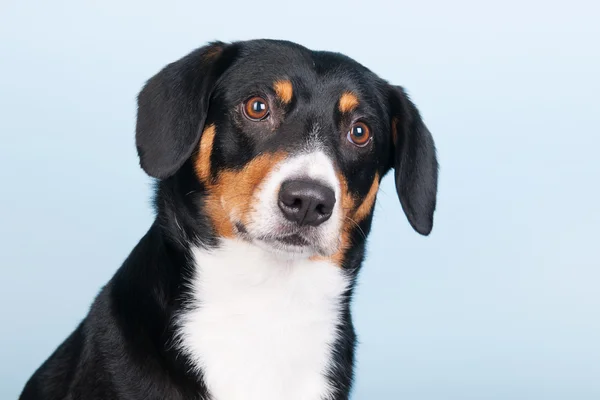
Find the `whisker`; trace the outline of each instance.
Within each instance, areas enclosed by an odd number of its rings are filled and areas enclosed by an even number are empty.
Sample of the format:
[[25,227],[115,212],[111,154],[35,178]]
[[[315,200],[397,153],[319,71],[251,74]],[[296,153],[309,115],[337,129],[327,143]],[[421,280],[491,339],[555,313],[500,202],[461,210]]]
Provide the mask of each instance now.
[[367,237],[365,233],[356,221],[351,218],[352,217],[345,216],[345,218],[352,222],[358,229],[361,234],[366,241]]

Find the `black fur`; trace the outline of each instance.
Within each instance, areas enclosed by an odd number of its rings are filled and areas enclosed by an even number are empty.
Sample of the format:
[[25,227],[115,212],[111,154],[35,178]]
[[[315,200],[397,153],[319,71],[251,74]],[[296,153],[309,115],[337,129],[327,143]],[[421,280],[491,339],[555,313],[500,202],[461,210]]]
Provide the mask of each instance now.
[[436,205],[436,199],[438,175],[438,165],[434,143],[431,135],[421,118],[418,110],[401,87],[395,86],[391,96],[391,110],[395,117],[397,135],[395,153],[395,177],[397,192],[403,208],[412,227],[418,232],[425,235],[430,234],[433,224],[433,215]]
[[[349,188],[357,198],[365,198],[377,172],[381,178],[394,167],[399,199],[412,226],[423,235],[431,231],[436,200],[438,168],[433,140],[414,105],[401,88],[392,86],[358,63],[340,54],[311,51],[301,46],[284,41],[258,40],[228,44],[218,42],[212,43],[169,65],[148,81],[140,94],[136,138],[141,167],[151,176],[157,178],[155,204],[157,216],[154,223],[107,285],[100,292],[82,323],[30,378],[21,395],[21,400],[98,399],[209,399],[202,377],[190,372],[190,360],[174,346],[174,316],[191,296],[185,287],[193,273],[189,250],[195,245],[218,246],[219,238],[204,210],[205,188],[195,174],[193,165],[203,129],[211,123],[217,127],[211,162],[212,175],[224,169],[238,169],[258,155],[281,149],[291,151],[304,143],[311,127],[316,123],[320,128],[320,138],[347,180]],[[337,391],[336,399],[348,399],[353,378],[355,335],[350,314],[350,289],[333,355],[335,361],[328,377]],[[253,94],[273,98],[272,83],[279,78],[290,79],[294,88],[293,101],[273,111],[272,126],[252,124],[241,117],[238,105]],[[353,119],[338,112],[337,103],[342,91],[358,92],[361,102],[354,115],[368,121],[374,136],[372,145],[359,149],[347,143],[345,135]],[[368,215],[351,233],[351,247],[345,255],[343,265],[355,279],[363,259],[366,235],[370,230],[372,215]],[[395,120],[397,136],[395,147],[392,138],[392,124]],[[278,135],[264,134],[275,128]]]

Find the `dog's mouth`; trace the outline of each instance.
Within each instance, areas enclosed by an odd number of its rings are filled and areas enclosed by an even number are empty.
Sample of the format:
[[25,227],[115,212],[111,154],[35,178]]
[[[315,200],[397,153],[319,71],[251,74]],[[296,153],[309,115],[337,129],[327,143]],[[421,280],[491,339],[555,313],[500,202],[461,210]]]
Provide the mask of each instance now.
[[274,239],[286,245],[293,246],[302,247],[309,246],[310,244],[307,239],[298,234],[293,234],[291,235],[285,236]]
[[309,236],[302,232],[286,232],[270,235],[261,235],[257,237],[250,234],[244,225],[240,223],[235,224],[239,237],[252,242],[258,242],[279,251],[295,253],[318,252],[320,253],[319,247],[315,241],[310,239]]

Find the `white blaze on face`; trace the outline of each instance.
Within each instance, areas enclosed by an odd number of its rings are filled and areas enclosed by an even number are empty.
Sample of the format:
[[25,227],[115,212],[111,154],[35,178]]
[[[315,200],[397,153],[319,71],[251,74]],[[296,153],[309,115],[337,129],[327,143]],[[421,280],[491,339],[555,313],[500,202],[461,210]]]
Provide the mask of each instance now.
[[322,224],[315,228],[313,233],[320,250],[325,255],[331,255],[337,250],[339,243],[339,234],[341,227],[341,186],[336,174],[334,165],[330,157],[320,150],[314,150],[293,155],[282,161],[268,174],[256,193],[255,204],[249,218],[250,222],[246,228],[253,237],[273,237],[286,231],[290,224],[285,218],[278,205],[278,198],[280,187],[285,181],[297,179],[306,180],[314,180],[332,189],[335,194],[336,202],[330,218]]

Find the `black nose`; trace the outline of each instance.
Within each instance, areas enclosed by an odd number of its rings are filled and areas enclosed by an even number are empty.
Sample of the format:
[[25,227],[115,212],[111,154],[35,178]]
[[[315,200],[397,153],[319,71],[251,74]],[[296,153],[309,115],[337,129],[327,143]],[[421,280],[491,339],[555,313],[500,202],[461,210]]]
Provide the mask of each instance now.
[[315,181],[305,180],[291,180],[283,183],[280,188],[278,204],[284,215],[288,220],[296,223],[302,226],[304,225],[317,226],[329,219],[331,215],[336,201],[334,191],[328,187]]

